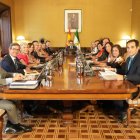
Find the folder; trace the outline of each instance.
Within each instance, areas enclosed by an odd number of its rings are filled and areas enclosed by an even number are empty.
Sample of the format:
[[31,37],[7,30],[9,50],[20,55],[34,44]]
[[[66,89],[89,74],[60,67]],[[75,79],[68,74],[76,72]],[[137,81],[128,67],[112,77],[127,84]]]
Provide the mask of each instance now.
[[36,80],[32,81],[16,81],[11,83],[9,87],[11,89],[33,89],[37,88],[37,87],[39,84],[40,83]]

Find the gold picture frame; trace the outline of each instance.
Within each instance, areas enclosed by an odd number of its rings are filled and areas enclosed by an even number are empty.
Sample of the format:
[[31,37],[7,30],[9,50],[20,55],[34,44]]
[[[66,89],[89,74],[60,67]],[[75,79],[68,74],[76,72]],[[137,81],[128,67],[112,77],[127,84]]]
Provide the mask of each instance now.
[[64,21],[65,27],[65,32],[69,32],[69,28],[71,32],[75,32],[77,28],[79,33],[80,31],[81,33],[81,23],[82,25],[81,21],[82,23],[81,18],[81,10],[67,10],[63,11],[65,12],[65,17]]

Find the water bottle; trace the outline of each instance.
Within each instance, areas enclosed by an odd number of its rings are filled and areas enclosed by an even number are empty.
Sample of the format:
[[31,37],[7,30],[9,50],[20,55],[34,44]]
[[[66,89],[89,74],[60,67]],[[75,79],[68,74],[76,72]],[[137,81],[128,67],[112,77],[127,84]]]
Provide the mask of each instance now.
[[77,65],[77,75],[78,77],[82,77],[84,73],[84,67],[82,62],[78,62]]
[[52,74],[53,72],[52,71],[52,67],[48,65],[46,67],[46,75],[50,76],[54,75]]
[[63,58],[64,57],[60,56],[58,62],[58,66],[61,67],[63,66]]
[[78,77],[76,78],[77,82],[78,85],[82,85],[83,83],[83,77]]
[[48,87],[52,87],[52,85],[53,81],[52,76],[47,76],[46,79],[46,84],[44,84]]

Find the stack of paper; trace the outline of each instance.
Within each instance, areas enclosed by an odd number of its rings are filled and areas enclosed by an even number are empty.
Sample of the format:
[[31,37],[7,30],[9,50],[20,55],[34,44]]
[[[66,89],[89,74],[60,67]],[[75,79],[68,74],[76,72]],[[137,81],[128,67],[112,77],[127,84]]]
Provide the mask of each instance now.
[[16,81],[11,83],[9,87],[11,89],[35,89],[38,85],[38,81],[36,80],[32,81]]
[[117,74],[115,72],[109,70],[103,71],[105,72],[101,71],[99,73],[99,77],[100,75],[103,79],[108,80],[116,80],[117,78]]

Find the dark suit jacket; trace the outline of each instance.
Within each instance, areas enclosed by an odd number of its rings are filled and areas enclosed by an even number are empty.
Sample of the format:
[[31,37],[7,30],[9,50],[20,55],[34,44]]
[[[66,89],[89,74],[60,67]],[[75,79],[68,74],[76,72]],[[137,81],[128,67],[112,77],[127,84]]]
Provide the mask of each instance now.
[[33,52],[32,53],[32,54],[35,58],[40,60],[41,63],[45,63],[45,58],[44,57],[40,57],[36,51],[35,51]]
[[100,57],[98,57],[98,61],[103,61],[108,58],[106,57],[108,56],[106,52],[104,51]]
[[123,65],[121,69],[117,69],[117,73],[120,74],[127,75],[127,79],[133,83],[136,84],[140,84],[140,53],[137,53],[135,57],[134,57],[131,65],[129,71],[128,69],[128,65],[130,57],[127,58],[125,65]]
[[1,62],[1,66],[5,71],[13,73],[20,73],[24,74],[24,70],[22,70],[26,68],[26,66],[21,63],[18,58],[16,58],[17,60],[18,69],[16,69],[15,65],[10,55],[6,55]]
[[76,46],[73,46],[72,50],[70,47],[71,46],[67,46],[66,48],[66,52],[69,53],[71,52],[72,54],[76,54],[77,48]]
[[46,47],[45,51],[49,54],[47,55],[52,55],[53,53],[53,51],[48,47]]
[[113,61],[114,62],[107,62],[107,66],[112,66],[110,67],[119,69],[121,68],[121,64],[117,62]]

